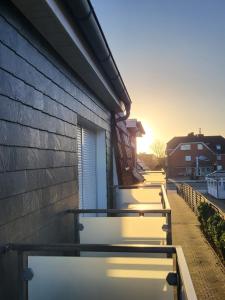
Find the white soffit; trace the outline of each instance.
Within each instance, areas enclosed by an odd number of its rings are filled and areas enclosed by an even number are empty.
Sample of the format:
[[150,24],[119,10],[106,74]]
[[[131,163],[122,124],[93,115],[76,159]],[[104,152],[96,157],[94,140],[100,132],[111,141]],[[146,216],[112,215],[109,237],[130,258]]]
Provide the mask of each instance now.
[[117,111],[121,111],[120,102],[116,95],[103,76],[94,59],[88,51],[84,41],[74,23],[72,17],[67,12],[62,3],[58,0],[11,0],[14,4],[44,37],[65,61],[82,79],[94,92],[109,109]]

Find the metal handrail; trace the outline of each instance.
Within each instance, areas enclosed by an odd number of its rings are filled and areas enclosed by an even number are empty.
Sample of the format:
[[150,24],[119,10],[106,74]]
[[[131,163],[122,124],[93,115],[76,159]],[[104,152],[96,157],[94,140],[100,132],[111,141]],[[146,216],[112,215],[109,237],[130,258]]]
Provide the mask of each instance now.
[[[177,299],[196,300],[197,299],[193,285],[189,272],[182,248],[179,246],[164,246],[134,245],[110,245],[88,244],[31,244],[11,243],[7,243],[9,244],[0,245],[0,254],[4,254],[10,251],[16,251],[18,255],[19,281],[19,299],[23,300],[27,299],[27,289],[28,281],[23,279],[23,276],[22,276],[24,268],[27,267],[27,257],[24,255],[28,252],[30,256],[34,256],[34,252],[45,252],[52,256],[57,256],[56,252],[62,252],[70,256],[79,256],[80,251],[93,252],[106,252],[113,253],[111,252],[132,253],[154,253],[175,254],[176,264],[176,273],[168,273],[167,282],[170,284],[176,285],[177,291]],[[169,274],[176,277],[175,283],[170,283]]]
[[[76,216],[80,214],[105,214],[109,215],[126,214],[134,214],[138,213],[140,217],[145,215],[143,214],[152,213],[159,213],[165,216],[166,218],[166,241],[168,245],[172,245],[172,230],[171,209],[166,192],[164,185],[160,184],[161,190],[160,195],[161,193],[162,208],[158,209],[105,209],[71,209],[67,210],[67,213],[73,213],[75,217],[74,221],[75,223],[75,229],[78,221],[76,217]],[[133,188],[133,186],[125,186],[125,189],[130,189],[130,187]],[[79,232],[76,236],[76,239],[78,235],[79,237]],[[138,189],[141,186],[137,186]],[[157,187],[159,187],[158,184]]]
[[69,252],[73,251],[102,252],[122,252],[145,253],[159,253],[172,254],[176,253],[176,246],[167,245],[163,246],[145,245],[122,245],[100,244],[87,244],[65,243],[46,244],[42,243],[38,244],[14,243],[9,243],[5,244],[0,244],[0,253],[6,253],[10,251],[32,252],[36,251]]
[[147,190],[149,188],[161,188],[162,204],[166,205],[163,207],[170,210],[171,209],[166,192],[166,190],[164,184],[160,183],[159,184],[149,185],[131,185],[119,186],[121,185],[114,186],[114,188],[125,189],[145,189]]
[[166,190],[164,185],[161,185],[162,195],[162,200],[164,209],[167,209],[171,212],[167,214],[166,217],[168,229],[167,234],[167,244],[170,245],[172,244],[172,220],[171,209],[167,195]]
[[198,212],[197,207],[202,203],[208,203],[221,217],[223,219],[225,218],[224,214],[221,209],[220,209],[214,204],[207,199],[203,194],[198,191],[194,190],[190,185],[184,183],[177,185],[177,189],[179,196],[180,194],[189,205],[195,213],[197,216],[198,214]]
[[162,170],[147,170],[139,172],[142,174],[159,173],[162,173],[163,175],[166,174],[164,169],[160,169]]
[[141,183],[132,185],[116,185],[112,186],[112,188],[127,189],[134,189],[149,188],[154,188],[154,187],[156,188],[162,185],[162,182],[156,183],[154,181],[154,184],[145,184]]
[[[165,187],[161,184],[161,190],[162,202],[163,208],[157,209],[104,209],[79,209],[77,208],[73,209],[69,209],[65,212],[69,213],[73,213],[74,215],[74,226],[75,228],[79,227],[77,226],[79,222],[77,217],[81,214],[105,214],[109,215],[128,214],[139,214],[139,216],[143,216],[148,213],[159,213],[165,216],[166,218],[166,241],[167,245],[171,245],[172,243],[172,223],[171,210],[169,202],[166,193]],[[79,240],[79,230],[77,231],[75,235],[75,240]]]
[[170,209],[171,211],[171,209],[167,195],[166,190],[164,185],[161,185],[162,194],[162,198],[164,202],[165,207],[166,209]]
[[135,213],[135,214],[137,213],[141,215],[142,215],[146,213],[164,213],[166,214],[171,212],[171,209],[162,208],[160,209],[69,209],[65,212],[69,213],[80,214],[84,213],[91,214],[120,214]]
[[178,294],[179,299],[183,299],[182,293],[184,293],[185,297],[185,299],[189,300],[189,299],[193,300],[197,300],[197,298],[193,284],[191,278],[185,257],[182,249],[181,246],[176,246],[176,253],[177,265],[178,265],[177,269],[179,269],[179,272],[181,279],[182,286],[179,287],[179,296]]

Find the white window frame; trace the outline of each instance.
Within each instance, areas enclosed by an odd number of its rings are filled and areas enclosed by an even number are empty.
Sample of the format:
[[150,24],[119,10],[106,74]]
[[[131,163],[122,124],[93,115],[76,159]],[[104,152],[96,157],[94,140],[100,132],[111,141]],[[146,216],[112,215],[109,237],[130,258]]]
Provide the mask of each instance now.
[[203,150],[203,146],[200,142],[198,145],[197,143],[197,149],[199,150]]
[[191,145],[189,144],[183,144],[180,146],[180,150],[184,151],[191,150]]
[[191,155],[186,155],[185,157],[185,161],[192,161],[192,159]]

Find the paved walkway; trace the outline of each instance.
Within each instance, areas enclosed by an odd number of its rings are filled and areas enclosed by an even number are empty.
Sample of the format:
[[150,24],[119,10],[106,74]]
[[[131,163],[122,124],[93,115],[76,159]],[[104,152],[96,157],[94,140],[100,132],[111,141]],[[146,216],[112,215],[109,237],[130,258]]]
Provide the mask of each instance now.
[[222,265],[204,237],[199,227],[199,223],[195,215],[185,202],[176,192],[171,190],[172,191],[168,191],[168,196],[172,211],[173,244],[182,246],[188,265],[191,275],[198,299],[205,299],[221,300],[225,299],[225,269]]

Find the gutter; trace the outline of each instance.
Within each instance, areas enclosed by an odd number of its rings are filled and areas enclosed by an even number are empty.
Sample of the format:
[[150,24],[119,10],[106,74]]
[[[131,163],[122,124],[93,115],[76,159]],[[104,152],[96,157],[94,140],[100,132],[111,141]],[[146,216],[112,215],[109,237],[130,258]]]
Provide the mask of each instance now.
[[108,44],[105,37],[91,3],[90,0],[65,0],[65,2],[69,8],[78,26],[85,38],[87,42],[94,54],[98,62],[101,66],[107,78],[111,84],[119,99],[124,103],[126,112],[125,116],[120,117],[117,121],[125,120],[129,117],[130,113],[131,104],[131,100],[128,93],[119,71],[117,67]]

